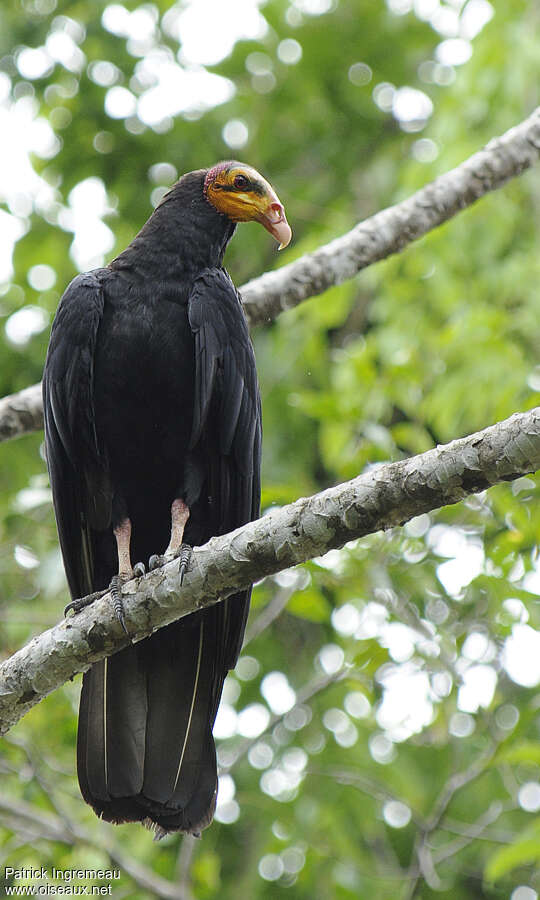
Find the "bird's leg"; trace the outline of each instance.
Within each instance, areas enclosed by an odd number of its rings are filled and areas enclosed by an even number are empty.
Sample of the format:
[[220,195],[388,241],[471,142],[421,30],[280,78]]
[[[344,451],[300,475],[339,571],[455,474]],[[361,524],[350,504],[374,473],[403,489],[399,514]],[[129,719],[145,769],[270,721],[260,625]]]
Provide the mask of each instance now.
[[131,531],[131,523],[130,519],[126,517],[113,530],[116,539],[118,559],[118,574],[112,577],[109,587],[116,616],[120,622],[125,633],[128,634],[126,626],[121,591],[123,582],[130,580],[134,575],[131,563],[130,549]]
[[113,531],[116,540],[118,560],[118,574],[113,577],[108,588],[91,594],[86,597],[75,600],[65,607],[64,616],[70,611],[78,612],[110,591],[112,597],[114,609],[124,631],[128,634],[125,621],[121,592],[122,584],[134,577],[144,575],[144,567],[142,563],[138,563],[132,569],[130,553],[131,525],[130,519],[126,517],[121,522]]
[[171,535],[169,544],[164,555],[170,558],[176,557],[178,552],[182,545],[184,531],[191,512],[182,499],[177,498],[173,502],[171,508]]
[[180,558],[180,571],[179,569],[181,583],[187,568],[191,553],[191,546],[183,543],[184,530],[190,515],[190,509],[181,498],[176,498],[173,502],[171,508],[171,535],[168,547],[163,555],[154,555],[150,557],[149,564],[150,571],[157,568],[176,558]]
[[125,581],[132,577],[132,571],[130,551],[131,529],[131,523],[130,519],[126,517],[112,530],[116,539],[118,559],[118,575],[116,576]]

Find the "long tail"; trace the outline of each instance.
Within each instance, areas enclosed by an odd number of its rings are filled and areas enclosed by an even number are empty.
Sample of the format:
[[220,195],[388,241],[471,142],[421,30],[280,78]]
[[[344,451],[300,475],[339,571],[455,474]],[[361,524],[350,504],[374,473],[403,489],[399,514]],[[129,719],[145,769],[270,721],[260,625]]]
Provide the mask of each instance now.
[[243,594],[185,618],[155,633],[152,637],[132,646],[93,666],[84,676],[80,705],[77,757],[79,782],[84,798],[103,819],[116,823],[139,821],[154,829],[158,837],[170,831],[181,831],[197,834],[211,822],[215,807],[217,791],[216,757],[212,729],[227,669],[234,663],[230,638],[230,603],[234,603],[235,632],[242,630],[250,594]]

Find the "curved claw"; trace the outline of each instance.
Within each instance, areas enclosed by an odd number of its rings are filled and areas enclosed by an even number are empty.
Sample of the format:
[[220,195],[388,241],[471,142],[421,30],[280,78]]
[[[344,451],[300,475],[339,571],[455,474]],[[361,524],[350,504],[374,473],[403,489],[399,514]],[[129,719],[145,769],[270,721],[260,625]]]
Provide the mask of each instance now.
[[181,584],[188,567],[192,552],[192,547],[187,544],[183,543],[172,553],[167,553],[163,555],[154,554],[149,559],[149,571],[152,571],[165,565],[175,559],[180,559],[180,564],[179,571]]
[[83,603],[87,598],[79,598],[68,603],[65,607],[63,613],[65,619],[68,616],[69,612],[73,612],[75,614],[81,611],[85,606],[90,604]]
[[153,571],[156,569],[161,567],[166,561],[165,557],[161,556],[157,554],[153,554],[149,559],[148,565],[149,571]]
[[110,586],[109,588],[113,602],[114,611],[127,637],[129,637],[129,633],[126,626],[121,591],[123,580],[120,575],[115,575],[111,580]]
[[178,550],[175,555],[180,561],[179,573],[180,577],[180,582],[182,585],[184,578],[185,574],[188,568],[192,553],[192,546],[183,543]]
[[84,597],[73,600],[64,607],[64,617],[67,617],[68,613],[72,611],[76,614],[103,596],[108,592],[108,589],[94,592]]
[[[111,580],[109,587],[107,589],[94,592],[85,597],[72,600],[64,609],[64,617],[67,617],[69,612],[77,613],[88,606],[101,597],[110,592],[113,602],[114,611],[126,635],[130,637],[126,624],[121,592],[123,582],[127,579],[119,575],[115,575]],[[143,563],[137,563],[133,571],[133,576],[139,576],[145,574],[145,569]]]
[[141,577],[146,574],[146,570],[145,566],[143,562],[137,562],[133,567],[133,577]]

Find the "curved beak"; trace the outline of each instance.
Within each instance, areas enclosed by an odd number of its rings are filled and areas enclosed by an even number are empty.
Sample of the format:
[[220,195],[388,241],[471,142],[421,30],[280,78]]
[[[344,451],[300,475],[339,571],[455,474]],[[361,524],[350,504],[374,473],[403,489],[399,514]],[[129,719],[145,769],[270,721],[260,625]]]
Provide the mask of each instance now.
[[284,208],[275,194],[271,195],[269,204],[265,211],[260,214],[258,220],[273,237],[278,241],[279,245],[278,250],[284,249],[290,242],[292,238],[292,231],[286,219]]

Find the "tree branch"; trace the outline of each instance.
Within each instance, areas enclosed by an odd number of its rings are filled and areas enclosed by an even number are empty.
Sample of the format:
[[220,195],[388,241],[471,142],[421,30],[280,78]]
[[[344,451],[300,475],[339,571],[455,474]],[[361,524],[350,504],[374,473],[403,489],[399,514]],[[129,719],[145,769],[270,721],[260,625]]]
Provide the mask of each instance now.
[[[435,861],[430,842],[430,838],[439,826],[452,800],[458,792],[485,773],[495,754],[499,742],[490,742],[468,769],[455,773],[448,779],[435,803],[434,808],[427,822],[418,829],[415,839],[414,851],[419,866],[412,876],[406,899],[415,897],[417,887],[421,877],[432,890],[441,890],[443,885],[435,867]],[[501,804],[496,803],[474,824],[482,830],[499,817]],[[467,841],[454,842],[451,850],[447,847],[437,854],[437,862],[442,861],[466,847]],[[496,811],[495,819],[491,814]]]
[[110,833],[104,833],[108,841],[96,839],[92,834],[77,823],[73,823],[68,827],[59,816],[40,809],[24,801],[12,799],[4,795],[0,797],[0,816],[9,828],[26,836],[29,842],[35,843],[38,839],[59,842],[72,846],[82,843],[109,857],[112,867],[120,868],[122,874],[129,875],[141,890],[148,891],[148,895],[166,900],[193,900],[193,895],[188,889],[170,882],[141,863],[131,854],[125,851],[110,839]]
[[36,384],[24,389],[19,392],[0,399],[0,442],[21,436],[27,433],[39,430],[43,427],[43,414],[41,388],[41,384]]
[[288,265],[249,282],[240,290],[251,327],[273,320],[282,312],[353,277],[364,268],[403,249],[410,243],[442,224],[486,194],[498,188],[536,163],[540,155],[540,106],[528,118],[501,136],[490,141],[486,147],[452,170],[436,179],[404,201],[378,213],[360,223],[349,232]]
[[[351,278],[370,265],[404,249],[407,245],[442,224],[486,194],[498,188],[536,163],[540,155],[540,106],[525,120],[501,136],[490,141],[486,147],[452,170],[433,181],[404,201],[365,220],[344,235],[291,263],[248,282],[241,289],[246,314],[251,327],[271,321],[282,312]],[[0,442],[42,428],[40,384],[0,400]]]
[[[419,514],[458,501],[468,494],[478,492],[500,481],[507,481],[540,469],[540,406],[526,413],[518,414],[485,430],[411,458],[377,466],[357,478],[281,508],[271,510],[266,516],[229,534],[211,539],[205,546],[195,549],[183,586],[179,586],[178,560],[129,584],[123,589],[126,618],[132,640],[139,640],[168,623],[227,596],[264,577],[344,545],[348,541],[401,524]],[[126,638],[114,614],[108,594],[89,607],[35,638],[0,666],[0,733],[5,733],[32,706],[78,672],[87,670],[92,663],[126,646]]]
[[337,671],[328,675],[318,676],[312,679],[296,692],[296,699],[294,705],[288,710],[282,714],[273,713],[270,718],[266,727],[255,737],[247,737],[237,742],[235,746],[227,749],[227,760],[219,766],[220,774],[230,772],[237,764],[263,737],[273,731],[274,727],[283,722],[287,716],[302,707],[316,696],[323,692],[329,687],[339,682],[346,676],[351,674],[351,667],[348,663]]

